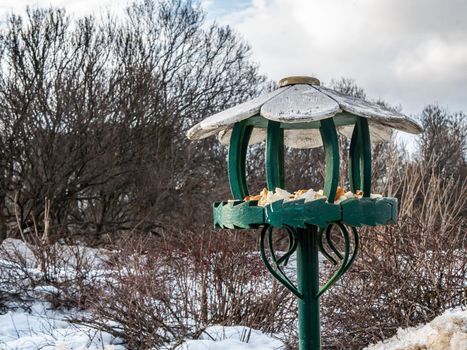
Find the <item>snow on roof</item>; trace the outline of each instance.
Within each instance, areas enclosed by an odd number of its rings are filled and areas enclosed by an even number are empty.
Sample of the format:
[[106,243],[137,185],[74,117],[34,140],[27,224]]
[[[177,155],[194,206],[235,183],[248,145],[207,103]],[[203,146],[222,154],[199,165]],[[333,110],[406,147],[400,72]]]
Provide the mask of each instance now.
[[279,88],[209,117],[192,127],[187,133],[188,138],[193,140],[205,138],[217,134],[221,142],[225,144],[229,142],[232,128],[235,123],[251,118],[254,129],[250,140],[250,144],[264,140],[266,135],[265,128],[268,120],[280,122],[285,129],[285,144],[290,147],[299,148],[310,148],[322,145],[317,122],[323,119],[334,118],[338,132],[350,138],[355,120],[351,117],[358,116],[369,119],[370,135],[373,142],[388,140],[391,136],[393,128],[413,134],[419,134],[423,129],[416,121],[409,117],[375,103],[351,96],[320,86],[318,79],[307,77],[289,77],[281,80]]

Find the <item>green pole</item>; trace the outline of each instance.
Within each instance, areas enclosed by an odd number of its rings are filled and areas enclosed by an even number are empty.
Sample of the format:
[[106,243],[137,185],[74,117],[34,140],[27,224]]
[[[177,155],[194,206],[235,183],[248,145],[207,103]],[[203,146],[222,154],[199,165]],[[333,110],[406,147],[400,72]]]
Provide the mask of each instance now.
[[320,318],[319,299],[318,295],[319,291],[319,271],[318,248],[318,230],[316,226],[312,225],[304,229],[297,229],[297,277],[298,289],[304,298],[298,300],[299,334],[299,350],[321,350],[320,329]]

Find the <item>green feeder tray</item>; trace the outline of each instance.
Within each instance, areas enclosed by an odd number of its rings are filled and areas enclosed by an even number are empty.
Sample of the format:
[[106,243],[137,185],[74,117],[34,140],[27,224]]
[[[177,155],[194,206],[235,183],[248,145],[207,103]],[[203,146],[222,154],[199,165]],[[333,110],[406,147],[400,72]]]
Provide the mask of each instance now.
[[[270,273],[298,298],[299,324],[299,350],[321,350],[319,297],[327,290],[349,269],[357,257],[359,241],[357,227],[389,225],[397,223],[398,201],[393,197],[371,198],[371,141],[380,142],[391,138],[392,128],[415,134],[422,131],[421,126],[411,118],[369,102],[322,87],[318,79],[309,77],[290,77],[280,80],[278,89],[209,117],[191,128],[186,135],[191,139],[200,139],[217,134],[220,142],[229,146],[228,171],[231,192],[234,200],[213,203],[213,218],[215,227],[221,229],[260,229],[259,248],[263,262]],[[260,207],[257,201],[243,201],[248,194],[245,166],[248,145],[266,140],[266,182],[269,191],[284,187],[284,146],[296,148],[324,147],[325,159],[324,199],[307,201],[303,199],[287,201],[279,200]],[[362,192],[362,198],[351,198],[335,203],[339,174],[339,158],[338,133],[350,138],[348,179],[352,193]],[[336,271],[323,286],[319,287],[319,252],[336,267]],[[289,246],[287,252],[278,258],[273,245],[274,230],[283,229],[288,233]],[[297,278],[296,286],[286,275],[283,269],[292,254],[296,254]],[[332,237],[335,233],[334,227],[341,236],[346,248],[340,252]]]
[[329,203],[324,199],[319,199],[308,202],[302,200],[287,201],[279,200],[263,207],[257,205],[258,201],[231,201],[214,203],[213,210],[214,224],[216,228],[237,229],[253,229],[263,225],[270,225],[276,228],[282,228],[289,226],[300,228],[305,228],[309,225],[315,225],[322,229],[335,222],[341,222],[345,225],[358,227],[365,226],[391,225],[397,223],[397,215],[398,203],[397,198],[386,197],[377,199],[365,198],[358,199],[354,198],[348,199],[338,204]]

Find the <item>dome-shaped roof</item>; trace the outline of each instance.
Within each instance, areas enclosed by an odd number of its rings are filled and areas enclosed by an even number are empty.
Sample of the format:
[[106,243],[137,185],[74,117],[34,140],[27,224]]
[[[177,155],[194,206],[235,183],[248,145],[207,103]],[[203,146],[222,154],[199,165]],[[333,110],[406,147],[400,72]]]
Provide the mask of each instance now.
[[320,86],[318,79],[307,77],[289,77],[281,80],[279,88],[270,92],[216,114],[205,119],[191,128],[187,133],[188,139],[200,139],[217,134],[221,142],[225,144],[229,143],[232,128],[235,123],[251,118],[251,122],[254,127],[250,140],[250,144],[265,140],[267,120],[281,122],[285,130],[285,144],[290,147],[299,148],[309,148],[321,146],[321,140],[318,121],[328,118],[333,118],[338,132],[348,137],[351,136],[356,116],[368,118],[371,138],[374,143],[390,139],[393,129],[397,129],[408,133],[417,134],[422,131],[422,127],[411,118],[368,101],[348,95]]

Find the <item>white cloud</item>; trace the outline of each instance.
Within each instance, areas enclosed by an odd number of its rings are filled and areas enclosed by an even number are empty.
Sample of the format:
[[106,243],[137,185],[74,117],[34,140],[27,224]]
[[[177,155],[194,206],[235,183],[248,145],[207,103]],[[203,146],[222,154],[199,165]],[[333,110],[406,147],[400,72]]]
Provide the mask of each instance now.
[[[290,75],[314,75],[326,82],[342,76],[354,78],[373,97],[382,98],[395,105],[401,104],[406,113],[418,113],[428,103],[436,102],[453,110],[467,110],[467,1],[463,0],[311,0],[241,0],[234,3],[228,0],[201,0],[203,7],[210,11],[209,18],[214,18],[222,24],[230,24],[251,44],[254,53],[253,59],[260,63],[261,70],[274,80]],[[76,16],[109,10],[113,12],[122,11],[132,0],[0,0],[0,22],[9,12],[24,12],[25,6],[57,6],[66,8],[68,12]]]
[[382,98],[393,104],[401,104],[406,113],[418,113],[428,103],[437,102],[454,110],[461,109],[467,111],[467,1],[405,0],[312,0],[254,0],[251,5],[242,10],[218,17],[219,22],[232,25],[252,46],[254,53],[253,58],[260,63],[262,71],[275,80],[288,75],[315,75],[324,81],[343,76],[355,78],[360,85],[366,88],[370,96]]
[[[418,83],[427,80],[428,77],[436,82],[443,83],[445,80],[454,82],[467,80],[467,43],[463,40],[442,40],[439,38],[433,38],[422,43],[410,51],[401,53],[395,65],[395,71],[396,77],[402,78],[406,78]],[[425,74],[429,72],[428,76]]]

